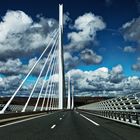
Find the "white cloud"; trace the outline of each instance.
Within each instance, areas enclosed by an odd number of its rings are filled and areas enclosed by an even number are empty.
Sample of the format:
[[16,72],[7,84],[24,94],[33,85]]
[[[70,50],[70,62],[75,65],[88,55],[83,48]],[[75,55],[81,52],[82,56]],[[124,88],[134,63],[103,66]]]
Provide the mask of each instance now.
[[[75,95],[82,96],[88,96],[86,95],[95,96],[115,96],[124,95],[128,94],[133,93],[140,90],[140,78],[136,76],[128,77],[124,77],[120,71],[122,71],[120,67],[118,66],[117,65],[114,72],[114,68],[112,68],[112,70],[107,69],[109,68],[104,67],[91,71],[83,71],[78,69],[74,69],[70,71],[65,75],[67,76],[69,72],[71,75],[71,79],[73,80],[74,84],[75,91]],[[0,90],[3,96],[4,95],[10,95],[14,92],[21,82],[21,80],[24,78],[20,75],[15,75],[17,76],[13,76],[1,77],[0,80]],[[20,95],[25,95],[27,96],[31,90],[33,86],[33,81],[32,77],[31,80],[29,77],[29,79],[22,88],[20,92]],[[41,77],[35,90],[36,95],[37,95],[42,85],[43,79],[43,77]],[[53,78],[53,82],[58,82],[58,74],[54,74],[51,78]],[[45,88],[42,90],[45,91]],[[120,79],[121,76],[121,81]]]
[[121,66],[120,64],[112,68],[112,72],[116,74],[120,74],[124,71],[123,70],[122,64]]
[[93,42],[95,40],[96,32],[104,29],[106,26],[101,17],[97,16],[96,16],[92,13],[87,13],[82,16],[79,16],[75,21],[74,26],[72,28],[76,30],[75,32],[71,32],[68,34],[68,38],[70,41],[70,42],[67,46],[66,44],[67,49],[75,49],[71,51],[76,51],[80,50],[84,48],[89,44],[87,43]]
[[42,17],[39,17],[39,22],[34,22],[31,17],[28,16],[28,15],[21,11],[8,11],[4,17],[3,17],[1,22],[0,23],[0,33],[1,31],[0,38],[0,60],[6,60],[9,58],[14,58],[14,59],[19,57],[28,57],[26,56],[30,54],[30,56],[34,55],[34,53],[40,51],[40,52],[46,47],[45,44],[50,40],[52,31],[59,25],[55,19],[46,19]]
[[139,27],[140,21],[140,17],[137,18],[132,20],[126,23],[122,26],[122,30],[123,34],[125,40],[134,41],[138,42],[139,44],[140,40],[139,42],[140,32],[140,25]]
[[14,75],[12,74],[16,75],[20,73],[18,72],[21,72],[22,68],[22,61],[21,63],[20,59],[13,59],[15,60],[11,59],[8,59],[6,62],[0,61],[0,73],[3,74],[12,75],[10,74]]
[[132,69],[136,71],[140,71],[140,57],[137,58],[137,63],[132,65]]
[[66,25],[71,21],[71,17],[70,19],[69,14],[70,16],[69,12],[65,12],[67,13],[64,13],[64,17],[63,24]]
[[112,96],[125,95],[131,93],[138,92],[136,91],[140,90],[140,78],[135,76],[129,77],[124,77],[123,74],[123,69],[121,65],[117,65],[116,67],[112,68],[112,70],[107,69],[109,68],[103,67],[93,71],[84,71],[77,69],[74,70],[74,69],[68,72],[69,73],[71,74],[71,78],[72,78],[74,82],[75,90],[76,95],[83,96],[87,94],[94,96]]
[[65,69],[66,71],[78,65],[80,61],[78,57],[77,56],[73,56],[68,52],[64,52],[64,57],[65,65]]
[[[97,64],[101,62],[102,60],[102,56],[99,55],[94,51],[94,44],[97,44],[96,35],[98,31],[103,30],[106,26],[104,22],[103,21],[102,17],[97,16],[92,13],[86,13],[83,15],[78,17],[75,21],[73,27],[71,24],[70,28],[74,31],[68,33],[67,37],[68,37],[69,42],[64,47],[65,52],[64,56],[65,60],[65,66],[67,70],[73,68],[79,64],[83,63],[86,64]],[[76,52],[76,57],[75,55]],[[93,47],[91,47],[92,45]]]
[[135,48],[131,46],[128,46],[124,47],[124,52],[132,53],[136,51],[136,48]]
[[17,88],[17,85],[18,87],[21,81],[22,77],[23,76],[19,75],[17,76],[10,76],[4,77],[2,78],[1,76],[0,81],[0,88],[1,96],[9,96],[10,95],[11,96]]
[[81,56],[81,60],[87,64],[97,64],[101,63],[102,59],[102,56],[98,55],[90,49],[86,49],[82,51],[80,55]]
[[[23,64],[20,59],[16,58],[18,59],[9,59],[6,61],[5,62],[1,61],[0,62],[0,73],[6,75],[15,75],[24,74],[26,75],[36,62],[37,61],[37,57],[33,57],[35,58],[31,58],[27,64]],[[44,64],[46,60],[45,56],[43,59],[41,59],[34,69],[31,74],[33,75],[37,75],[35,76],[39,75],[40,72],[43,67]],[[48,60],[48,62],[48,63],[47,63],[45,68],[42,74],[43,76],[46,70],[49,62]]]
[[23,12],[21,11],[8,11],[5,16],[4,16],[2,20],[4,21],[0,22],[0,33],[1,31],[0,38],[0,42],[6,41],[5,40],[8,36],[13,34],[25,32],[31,25],[33,21],[32,20],[32,19]]

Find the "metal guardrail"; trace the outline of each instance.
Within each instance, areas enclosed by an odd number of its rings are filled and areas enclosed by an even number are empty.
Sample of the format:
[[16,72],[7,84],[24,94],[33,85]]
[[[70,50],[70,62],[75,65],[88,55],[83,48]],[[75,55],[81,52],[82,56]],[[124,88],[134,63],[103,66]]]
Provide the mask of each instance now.
[[132,124],[140,126],[140,93],[136,93],[132,95],[131,94],[123,97],[112,98],[112,99],[107,100],[99,102],[86,105],[77,108],[79,109],[86,110],[100,116],[111,119],[116,120],[130,124]]
[[[22,110],[24,106],[22,105],[9,105],[9,106],[6,110],[5,112],[21,112],[21,110]],[[34,110],[34,106],[27,106],[26,112],[32,112]],[[4,106],[6,104],[0,104],[0,111]],[[40,111],[41,109],[41,107],[37,107],[37,109],[35,110]],[[59,108],[53,108],[53,110],[57,110]],[[51,108],[48,108],[49,111]]]
[[[22,105],[9,105],[9,106],[6,110],[6,112],[21,112],[21,110],[22,110],[24,106]],[[26,111],[29,112],[29,111],[33,111],[34,107],[35,106],[28,106]],[[0,105],[1,110],[4,106],[4,104],[0,104]],[[38,107],[38,110],[42,108],[40,107]]]

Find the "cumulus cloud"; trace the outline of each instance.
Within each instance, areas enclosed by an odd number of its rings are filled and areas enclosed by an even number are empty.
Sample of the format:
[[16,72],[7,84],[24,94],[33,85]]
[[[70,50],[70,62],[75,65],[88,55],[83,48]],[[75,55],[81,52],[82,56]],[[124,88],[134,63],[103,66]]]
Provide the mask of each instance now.
[[124,78],[123,73],[123,69],[122,64],[121,66],[120,64],[112,68],[112,70],[110,76],[110,81],[113,83],[120,83],[123,79]]
[[8,11],[5,16],[4,16],[2,20],[4,21],[0,22],[0,33],[1,31],[0,37],[0,41],[1,43],[5,41],[5,39],[10,35],[8,34],[12,35],[12,34],[25,32],[31,25],[33,21],[32,20],[32,19],[23,12],[21,11]]
[[11,96],[15,90],[16,90],[18,85],[20,84],[22,77],[21,75],[17,75],[19,76],[14,76],[0,77],[0,88],[1,96]]
[[[36,57],[32,58],[31,58],[27,64],[23,64],[21,60],[19,58],[15,59],[9,59],[6,61],[5,62],[1,61],[0,62],[0,73],[6,75],[17,75],[22,74],[26,75],[31,69],[36,62],[38,58]],[[43,59],[41,59],[32,72],[31,75],[38,76],[46,60],[45,56]],[[49,61],[48,62],[48,63],[47,63],[45,68],[42,74],[43,75],[44,75],[47,68]]]
[[66,71],[73,68],[78,65],[80,61],[78,57],[77,56],[73,56],[68,52],[64,52],[65,68]]
[[123,69],[121,65],[118,65],[111,69],[110,71],[108,68],[104,67],[98,69],[93,71],[84,71],[77,69],[69,71],[67,74],[70,73],[72,78],[74,82],[75,90],[76,94],[80,96],[86,96],[87,94],[91,96],[118,96],[125,95],[131,93],[138,92],[136,91],[140,90],[140,78],[135,76],[129,77],[124,77],[123,74]]
[[120,64],[112,68],[112,72],[116,74],[120,74],[124,71],[123,70],[122,64],[121,66]]
[[[12,61],[12,63],[17,63],[20,61],[19,58],[29,57],[30,58],[34,57],[38,52],[42,52],[46,46],[46,45],[51,38],[52,36],[52,32],[58,27],[58,23],[55,19],[49,18],[45,18],[40,15],[37,16],[38,19],[36,23],[32,18],[22,11],[17,10],[19,11],[7,11],[7,13],[3,16],[1,21],[0,24],[0,59],[1,65],[4,65],[4,67],[0,69],[1,72],[4,73],[14,74],[17,73],[21,66],[14,64],[17,66],[14,71],[12,67],[8,66],[9,61]],[[97,16],[96,16],[92,13],[87,13],[82,16],[79,17],[75,20],[74,25],[71,26],[73,32],[69,32],[68,35],[69,43],[65,45],[64,49],[65,51],[64,57],[65,59],[65,64],[66,70],[73,68],[79,64],[80,54],[81,51],[85,52],[84,49],[86,49],[90,43],[95,43],[97,42],[95,38],[98,31],[103,30],[106,26],[101,17]],[[92,64],[96,64],[102,60],[102,57],[94,52],[92,47],[91,54],[91,56],[93,56],[92,60]],[[71,20],[68,12],[64,14],[64,24],[67,25]],[[86,63],[88,61],[87,58],[82,57],[84,62]],[[80,51],[79,54],[74,54],[74,52]],[[26,69],[23,71],[27,71],[27,68],[23,68]],[[6,68],[8,69],[6,73]],[[84,55],[87,56],[87,53]],[[31,62],[26,62],[29,63]]]
[[140,17],[137,18],[132,20],[126,23],[122,26],[122,30],[124,37],[125,40],[131,41],[135,41],[139,43],[140,43],[139,39],[140,37],[140,25],[139,27],[140,21]]
[[[73,69],[65,74],[67,78],[69,72],[71,74],[71,78],[74,84],[75,91],[75,95],[80,96],[88,96],[86,95],[93,96],[121,96],[136,92],[140,90],[140,78],[136,76],[127,77],[123,76],[123,70],[122,66],[118,65],[111,69],[110,71],[108,68],[104,67],[91,71],[85,71],[78,69]],[[0,87],[1,95],[4,96],[6,95],[9,96],[14,93],[14,92],[21,82],[21,80],[24,78],[20,75],[16,75],[14,76],[1,77],[0,80]],[[35,76],[33,81],[33,77],[30,77],[25,83],[20,91],[18,95],[23,96],[28,96],[30,92],[33,87],[36,77]],[[35,92],[34,96],[38,95],[39,92],[43,82],[44,77],[41,77],[35,90]],[[53,78],[53,82],[58,82],[58,74],[53,74],[49,79]],[[45,89],[47,82],[46,80],[45,88],[44,86],[43,93],[45,93]]]
[[64,13],[64,17],[63,24],[66,25],[71,21],[71,17],[70,19],[69,14],[70,16],[69,12],[65,12],[67,13]]
[[132,53],[136,51],[136,48],[135,48],[131,46],[128,46],[124,47],[124,52]]
[[136,71],[140,71],[140,57],[137,58],[137,63],[132,65],[132,69]]
[[11,59],[8,59],[6,62],[0,61],[0,73],[2,74],[11,75],[15,75],[19,74],[20,70],[21,72],[22,66],[22,61],[21,63],[20,59],[13,59],[15,60]]
[[77,31],[68,33],[68,38],[70,42],[67,46],[66,44],[67,49],[70,50],[72,49],[74,51],[78,51],[86,47],[89,43],[94,41],[96,34],[97,31],[103,30],[106,26],[101,17],[97,16],[96,16],[92,13],[87,13],[82,16],[80,16],[76,19],[74,24],[72,28]]
[[[140,17],[139,17],[137,18],[136,18],[126,23],[122,26],[122,29],[121,29],[125,40],[128,41],[132,41],[138,44],[137,46],[139,46],[140,42],[140,25],[139,27],[140,23]],[[124,48],[124,51],[127,52],[131,53],[134,52],[139,51],[139,47],[134,48],[130,46],[128,46]],[[139,71],[140,69],[140,64],[139,59],[137,63],[136,61],[136,64],[132,65],[132,69],[136,71]]]
[[[69,32],[67,36],[68,38],[68,43],[64,46],[65,54],[64,56],[66,65],[65,65],[68,70],[75,66],[76,66],[76,64],[84,63],[85,64],[97,64],[101,62],[102,60],[102,56],[98,55],[94,50],[94,47],[90,47],[93,46],[97,43],[96,36],[97,32],[103,30],[106,26],[106,25],[103,21],[102,17],[97,16],[92,13],[85,13],[84,15],[80,16],[75,20],[74,25],[72,25],[71,24],[70,29],[72,29],[72,32]],[[68,58],[69,56],[69,60]],[[76,63],[73,63],[74,62]]]
[[90,49],[86,49],[82,51],[80,55],[81,56],[81,60],[87,64],[99,64],[102,60],[102,56],[98,55]]
[[34,22],[31,17],[30,17],[22,11],[7,11],[7,13],[3,17],[1,22],[0,23],[0,33],[1,31],[0,38],[0,60],[5,60],[9,58],[15,58],[23,56],[23,57],[27,57],[28,54],[33,55],[34,55],[34,53],[42,50],[46,47],[45,46],[44,44],[48,42],[48,41],[51,37],[51,33],[58,25],[57,21],[53,19],[46,19],[42,17],[39,17],[39,22]]

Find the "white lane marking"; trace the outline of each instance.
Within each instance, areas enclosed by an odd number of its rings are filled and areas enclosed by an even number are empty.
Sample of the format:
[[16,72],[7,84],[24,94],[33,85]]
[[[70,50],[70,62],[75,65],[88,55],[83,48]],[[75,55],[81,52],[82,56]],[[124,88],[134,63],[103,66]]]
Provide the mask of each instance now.
[[78,115],[80,113],[76,111],[75,111]]
[[0,125],[0,128],[7,126],[14,125],[12,124],[17,124],[23,122],[31,120],[42,117],[47,115],[49,114],[45,114],[43,115],[34,117],[22,120],[14,122],[8,123],[9,124]]
[[42,113],[38,114],[27,115],[16,117],[14,119],[14,117],[0,120],[0,123],[3,123],[9,121],[16,121],[18,119],[24,119],[37,116],[43,115],[45,113]]
[[99,126],[99,124],[90,119],[85,116],[81,114],[79,115],[86,119],[92,123],[97,126]]
[[50,128],[53,129],[57,126],[55,125],[54,125]]
[[88,112],[84,111],[80,111],[82,112],[90,115],[94,115],[95,114]]
[[55,111],[54,113],[48,114],[45,113],[44,115],[34,116],[36,117],[29,118],[22,120],[20,120],[15,122],[7,123],[9,124],[0,125],[0,128],[12,125],[24,122],[32,120],[37,118],[41,118],[42,117],[51,115],[56,113]]
[[62,120],[62,118],[59,119]]
[[63,117],[65,116],[64,114]]

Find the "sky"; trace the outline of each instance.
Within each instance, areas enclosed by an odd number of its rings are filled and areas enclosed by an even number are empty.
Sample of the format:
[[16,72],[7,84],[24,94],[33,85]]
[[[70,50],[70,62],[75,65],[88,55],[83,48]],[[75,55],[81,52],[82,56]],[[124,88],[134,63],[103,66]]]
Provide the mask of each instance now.
[[[21,82],[23,78],[31,68],[45,47],[44,44],[50,39],[50,35],[58,26],[58,9],[59,4],[64,4],[64,30],[63,39],[64,55],[65,75],[71,74],[71,78],[74,82],[75,88],[75,95],[80,96],[117,96],[124,95],[140,91],[140,43],[139,39],[140,35],[140,0],[88,0],[84,1],[66,0],[30,0],[22,2],[18,0],[1,0],[0,3],[0,87],[1,95],[4,96],[11,95]],[[29,78],[24,88],[26,91],[34,85],[29,86],[30,81],[35,81],[39,72],[47,58],[45,56]],[[38,85],[41,85],[42,80],[40,80]],[[40,86],[37,87],[39,90]]]

